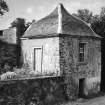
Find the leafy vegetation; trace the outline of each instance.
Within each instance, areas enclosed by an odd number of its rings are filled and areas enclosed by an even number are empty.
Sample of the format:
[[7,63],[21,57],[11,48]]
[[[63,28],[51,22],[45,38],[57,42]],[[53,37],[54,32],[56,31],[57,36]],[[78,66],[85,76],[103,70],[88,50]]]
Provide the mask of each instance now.
[[79,18],[83,20],[87,23],[90,24],[91,28],[99,35],[103,37],[105,37],[105,7],[102,7],[100,13],[101,14],[93,15],[93,13],[87,9],[79,9],[76,14],[75,12],[73,15],[78,17]]
[[9,11],[8,5],[7,4],[4,0],[0,0],[0,15],[4,15],[4,13]]

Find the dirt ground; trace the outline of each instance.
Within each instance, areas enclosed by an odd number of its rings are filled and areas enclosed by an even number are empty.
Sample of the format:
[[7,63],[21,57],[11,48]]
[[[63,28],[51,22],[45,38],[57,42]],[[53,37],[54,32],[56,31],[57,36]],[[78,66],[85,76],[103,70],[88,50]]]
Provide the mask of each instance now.
[[81,98],[79,99],[75,102],[69,102],[66,104],[64,105],[105,105],[105,95],[100,95],[102,96],[98,96],[93,98],[85,99]]

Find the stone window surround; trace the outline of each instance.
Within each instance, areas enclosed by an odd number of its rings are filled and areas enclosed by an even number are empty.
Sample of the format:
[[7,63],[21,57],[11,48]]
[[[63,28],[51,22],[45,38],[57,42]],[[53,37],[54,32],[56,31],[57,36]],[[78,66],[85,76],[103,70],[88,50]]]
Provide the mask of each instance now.
[[[78,40],[77,43],[78,41],[77,45],[77,49],[78,53],[77,52],[78,56],[77,54],[78,59],[77,57],[77,62],[80,64],[86,64],[87,60],[87,57],[88,53],[87,55],[88,51],[87,53],[88,49],[88,42],[85,40]],[[84,61],[80,62],[79,59],[79,53],[80,55],[79,48],[79,44],[82,43],[84,44]]]

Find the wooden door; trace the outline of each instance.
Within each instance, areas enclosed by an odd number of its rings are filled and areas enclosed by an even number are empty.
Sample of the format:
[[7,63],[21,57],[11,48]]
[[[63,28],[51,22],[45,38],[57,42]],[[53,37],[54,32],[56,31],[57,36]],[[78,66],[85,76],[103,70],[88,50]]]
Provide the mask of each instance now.
[[42,52],[41,48],[35,48],[34,51],[34,70],[41,73],[42,63]]

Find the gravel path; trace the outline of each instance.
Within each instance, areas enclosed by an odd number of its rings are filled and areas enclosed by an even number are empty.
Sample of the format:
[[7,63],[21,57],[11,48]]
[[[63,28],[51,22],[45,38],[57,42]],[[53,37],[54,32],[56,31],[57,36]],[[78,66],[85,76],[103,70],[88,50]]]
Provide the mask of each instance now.
[[79,99],[75,102],[70,102],[65,105],[105,105],[105,96],[101,96],[99,97],[98,97],[90,99]]

